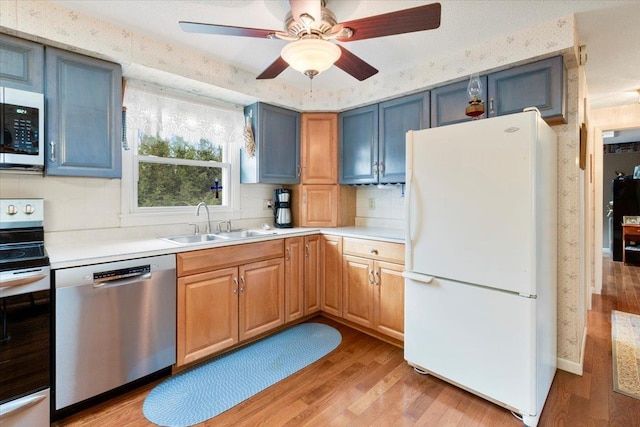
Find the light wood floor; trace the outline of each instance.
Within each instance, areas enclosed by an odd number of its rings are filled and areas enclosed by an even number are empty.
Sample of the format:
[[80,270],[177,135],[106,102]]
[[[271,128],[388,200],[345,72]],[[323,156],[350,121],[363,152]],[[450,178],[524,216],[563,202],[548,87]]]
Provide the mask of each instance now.
[[[343,341],[337,350],[321,360],[224,413],[202,424],[206,426],[244,425],[285,426],[311,425],[316,426],[449,426],[472,427],[518,426],[523,425],[507,411],[433,377],[416,374],[404,361],[402,350],[324,318],[315,318],[337,328],[343,336]],[[627,266],[605,259],[603,295],[594,297],[593,309],[588,315],[588,332],[583,377],[558,371],[541,417],[539,426],[640,426],[640,400],[613,392],[610,327],[610,312],[614,309],[640,314],[640,267]],[[154,383],[59,422],[58,426],[152,426],[142,415],[142,403]]]

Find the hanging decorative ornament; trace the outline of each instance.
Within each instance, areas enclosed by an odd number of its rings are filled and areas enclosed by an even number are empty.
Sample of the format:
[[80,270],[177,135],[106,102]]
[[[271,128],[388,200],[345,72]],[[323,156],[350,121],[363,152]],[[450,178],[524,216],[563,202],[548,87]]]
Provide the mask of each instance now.
[[252,113],[250,111],[249,115],[245,116],[245,120],[246,122],[243,133],[244,133],[245,149],[247,154],[249,158],[253,158],[255,155],[255,147],[256,149],[254,135],[251,122],[252,117]]

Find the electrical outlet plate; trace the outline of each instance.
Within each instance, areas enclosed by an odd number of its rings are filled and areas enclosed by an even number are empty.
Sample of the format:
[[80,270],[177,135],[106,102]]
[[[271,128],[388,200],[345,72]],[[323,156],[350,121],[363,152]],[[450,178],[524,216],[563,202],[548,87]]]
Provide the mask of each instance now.
[[369,210],[375,210],[375,199],[373,198],[369,198],[368,203],[369,201]]
[[271,210],[273,206],[272,201],[273,200],[265,199],[263,201],[263,209],[266,210]]

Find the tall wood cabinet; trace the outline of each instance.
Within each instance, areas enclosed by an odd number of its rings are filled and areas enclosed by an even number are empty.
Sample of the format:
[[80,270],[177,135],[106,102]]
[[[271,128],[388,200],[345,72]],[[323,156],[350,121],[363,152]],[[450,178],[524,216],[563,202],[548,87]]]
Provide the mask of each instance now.
[[284,323],[285,271],[283,239],[179,253],[177,257],[177,366],[182,366],[219,352],[240,342],[260,335]]
[[122,75],[120,65],[47,46],[46,51],[46,76],[45,95],[47,103],[46,114],[46,174],[51,175],[115,178],[121,178],[121,116]]
[[301,184],[292,188],[293,194],[293,222],[295,226],[320,227],[334,227],[355,224],[355,189],[338,185],[338,117],[336,113],[307,113],[302,115],[301,148],[302,167]]

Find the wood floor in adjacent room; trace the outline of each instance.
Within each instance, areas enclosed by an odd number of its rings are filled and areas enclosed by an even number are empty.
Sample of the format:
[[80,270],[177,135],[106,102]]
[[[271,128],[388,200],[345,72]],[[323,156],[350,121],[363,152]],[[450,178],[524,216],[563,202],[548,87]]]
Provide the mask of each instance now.
[[[432,377],[418,374],[404,362],[402,350],[361,333],[323,318],[313,319],[336,327],[343,336],[342,345],[328,356],[213,419],[201,424],[205,426],[258,426],[310,425],[317,426],[475,426],[522,426],[508,411]],[[588,313],[588,332],[583,377],[558,371],[540,421],[539,426],[616,426],[625,427],[640,426],[640,400],[613,392],[611,351],[610,312],[614,309],[640,314],[640,268],[604,259],[603,295],[593,297],[593,310]],[[57,426],[152,426],[142,415],[142,403],[154,383],[61,421]]]

